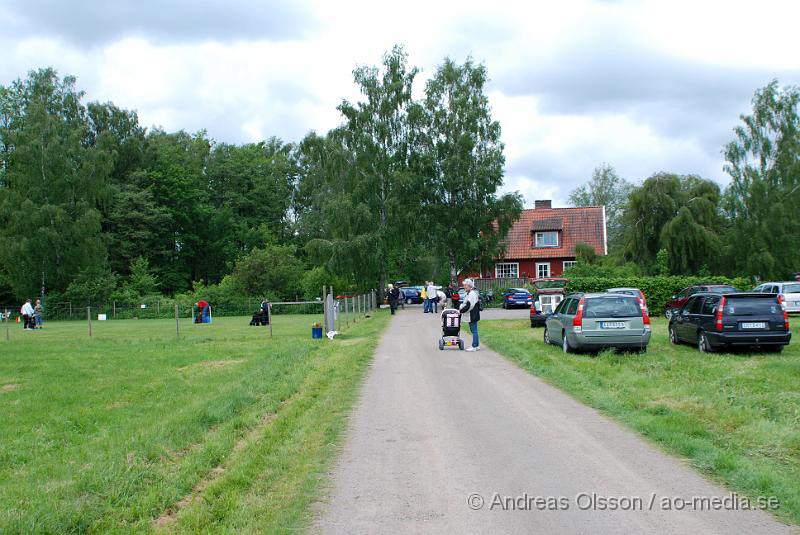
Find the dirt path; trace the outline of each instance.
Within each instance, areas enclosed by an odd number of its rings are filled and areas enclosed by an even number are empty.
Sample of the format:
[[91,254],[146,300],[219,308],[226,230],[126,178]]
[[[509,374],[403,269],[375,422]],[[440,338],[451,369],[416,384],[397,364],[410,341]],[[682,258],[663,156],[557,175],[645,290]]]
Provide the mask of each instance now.
[[[708,511],[708,505],[714,497],[735,502],[730,492],[703,479],[681,461],[670,458],[629,431],[522,370],[486,348],[477,353],[437,350],[438,317],[423,314],[418,307],[407,307],[394,318],[381,341],[352,420],[344,450],[334,472],[331,494],[321,507],[311,533],[373,534],[382,533],[505,533],[721,533],[798,533],[762,512],[727,510]],[[665,511],[666,500],[675,505],[698,496],[697,506]],[[618,499],[618,510],[602,509],[602,500]]]

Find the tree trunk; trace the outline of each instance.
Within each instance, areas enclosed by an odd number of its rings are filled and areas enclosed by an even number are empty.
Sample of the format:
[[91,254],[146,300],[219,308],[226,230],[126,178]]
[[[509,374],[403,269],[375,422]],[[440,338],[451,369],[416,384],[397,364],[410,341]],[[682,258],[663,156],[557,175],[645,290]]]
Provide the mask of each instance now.
[[458,287],[457,280],[457,274],[458,276],[455,260],[455,254],[452,249],[448,249],[448,258],[450,273],[450,282],[453,287],[456,288]]

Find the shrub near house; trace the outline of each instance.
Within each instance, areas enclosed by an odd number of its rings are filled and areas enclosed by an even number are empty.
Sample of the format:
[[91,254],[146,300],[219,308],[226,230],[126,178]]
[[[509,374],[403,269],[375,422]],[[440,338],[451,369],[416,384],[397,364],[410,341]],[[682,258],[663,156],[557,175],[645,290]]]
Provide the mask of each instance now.
[[752,285],[746,278],[737,278],[733,279],[719,276],[709,277],[665,276],[632,276],[630,277],[571,277],[567,286],[567,293],[576,292],[604,292],[607,288],[620,287],[633,287],[641,289],[646,298],[651,315],[661,314],[670,298],[684,288],[693,285],[706,283],[713,284],[728,284],[740,291],[747,291]]

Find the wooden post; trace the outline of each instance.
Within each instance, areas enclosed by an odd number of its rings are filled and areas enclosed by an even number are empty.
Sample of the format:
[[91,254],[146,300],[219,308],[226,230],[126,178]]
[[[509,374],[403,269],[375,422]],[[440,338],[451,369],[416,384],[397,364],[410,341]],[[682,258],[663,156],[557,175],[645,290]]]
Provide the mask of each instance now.
[[87,311],[88,329],[89,337],[92,337],[92,331],[91,310],[91,306],[87,307]]
[[10,321],[10,315],[8,309],[6,309],[5,312],[6,333],[6,338],[8,342],[10,339],[9,325]]
[[345,317],[346,327],[349,327],[349,312],[348,303],[348,299],[345,295],[344,302],[344,306],[345,310],[344,311]]
[[116,302],[114,299],[113,304],[113,316],[115,319],[116,315]]
[[179,307],[178,303],[175,303],[175,311],[176,331],[176,337],[178,340],[180,339],[179,334]]
[[157,318],[160,318],[160,301],[161,300],[157,301]]
[[69,318],[71,321],[72,309],[72,305],[70,300],[69,305]]
[[269,325],[270,337],[271,339],[273,335],[272,324],[271,310],[272,304],[268,303],[267,312],[268,323]]

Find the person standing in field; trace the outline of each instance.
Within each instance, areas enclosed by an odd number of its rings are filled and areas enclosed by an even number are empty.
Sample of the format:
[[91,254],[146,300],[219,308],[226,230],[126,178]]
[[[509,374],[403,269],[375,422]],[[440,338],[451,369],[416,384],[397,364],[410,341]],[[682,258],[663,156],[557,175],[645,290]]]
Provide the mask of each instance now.
[[463,283],[466,294],[459,310],[463,314],[469,313],[469,320],[468,324],[472,338],[472,345],[466,351],[479,351],[478,321],[480,320],[480,308],[479,303],[480,297],[478,293],[474,288],[474,284],[473,280],[468,278]]
[[34,310],[31,304],[31,300],[28,298],[22,307],[20,312],[23,319],[23,330],[30,330],[33,322]]
[[42,329],[42,318],[43,308],[41,304],[41,300],[37,299],[34,308],[34,320],[33,324],[34,328]]

